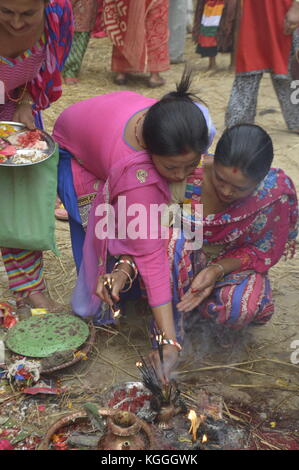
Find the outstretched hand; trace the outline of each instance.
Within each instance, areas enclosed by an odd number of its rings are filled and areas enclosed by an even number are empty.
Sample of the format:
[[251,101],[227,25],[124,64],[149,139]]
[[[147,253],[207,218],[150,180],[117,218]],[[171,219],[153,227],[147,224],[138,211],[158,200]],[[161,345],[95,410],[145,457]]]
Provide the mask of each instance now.
[[185,312],[191,311],[203,302],[212,292],[219,276],[219,271],[216,265],[211,265],[204,269],[196,276],[191,285],[191,288],[184,295],[181,300],[177,305],[178,310]]

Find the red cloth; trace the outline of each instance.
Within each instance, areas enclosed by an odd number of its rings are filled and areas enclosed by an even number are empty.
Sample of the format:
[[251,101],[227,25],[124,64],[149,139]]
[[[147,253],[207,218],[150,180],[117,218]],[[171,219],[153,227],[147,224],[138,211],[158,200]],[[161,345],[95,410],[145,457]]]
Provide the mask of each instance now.
[[104,0],[103,5],[103,20],[106,32],[113,44],[112,63],[112,71],[125,73],[136,72],[162,72],[169,69],[168,39],[168,0]]
[[288,74],[288,62],[291,49],[292,35],[284,35],[284,20],[286,14],[293,2],[292,0],[243,0],[243,9],[241,21],[237,51],[236,68],[236,73],[241,73],[253,71],[269,69],[277,74]]
[[76,32],[91,32],[94,27],[97,15],[98,7],[98,0],[71,0],[75,29]]

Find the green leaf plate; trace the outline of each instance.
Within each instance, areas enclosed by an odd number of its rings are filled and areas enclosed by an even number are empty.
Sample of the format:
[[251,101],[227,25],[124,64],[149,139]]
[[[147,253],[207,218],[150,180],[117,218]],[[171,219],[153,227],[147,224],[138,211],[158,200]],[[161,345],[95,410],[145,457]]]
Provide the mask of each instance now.
[[78,317],[71,315],[60,315],[49,314],[42,316],[34,316],[28,319],[23,320],[19,322],[9,330],[5,342],[7,347],[13,352],[24,356],[41,358],[46,357],[56,352],[68,350],[76,350],[86,341],[89,335],[89,328],[87,324]]

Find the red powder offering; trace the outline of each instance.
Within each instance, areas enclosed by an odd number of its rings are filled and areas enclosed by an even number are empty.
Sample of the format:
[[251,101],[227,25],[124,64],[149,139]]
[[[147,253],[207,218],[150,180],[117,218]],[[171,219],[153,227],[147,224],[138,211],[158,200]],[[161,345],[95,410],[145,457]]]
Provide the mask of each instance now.
[[20,136],[18,139],[18,144],[22,146],[24,148],[29,148],[36,144],[41,138],[42,138],[41,133],[38,129],[35,130],[26,132],[25,134]]
[[151,395],[143,393],[136,387],[133,387],[129,390],[120,390],[116,391],[111,399],[108,404],[108,407],[111,408],[116,407],[119,403],[123,401],[117,408],[118,410],[127,411],[134,413],[138,412],[144,405],[148,401],[151,399]]

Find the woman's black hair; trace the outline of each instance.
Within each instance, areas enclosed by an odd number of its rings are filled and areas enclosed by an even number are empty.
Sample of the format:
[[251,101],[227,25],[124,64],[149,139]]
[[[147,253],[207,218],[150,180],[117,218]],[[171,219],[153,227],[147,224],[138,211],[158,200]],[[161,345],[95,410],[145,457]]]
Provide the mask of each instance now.
[[273,160],[273,145],[272,140],[268,133],[258,125],[248,124],[239,124],[226,129],[217,144],[214,158],[214,162],[229,167],[234,167],[238,168],[249,178],[258,182],[262,181],[269,171]]
[[177,90],[166,95],[159,101],[149,108],[144,119],[143,130],[143,140],[149,153],[161,156],[174,156],[183,154],[192,151],[198,154],[204,153],[207,149],[209,141],[208,130],[205,118],[202,112],[193,101],[200,101],[196,96],[188,92],[191,84],[191,72],[185,69],[180,82],[177,86]]

